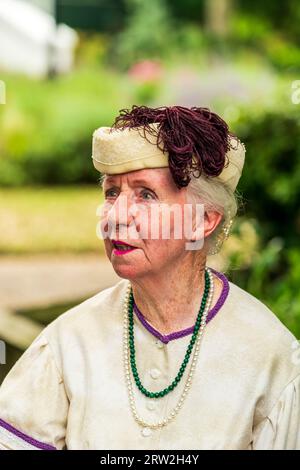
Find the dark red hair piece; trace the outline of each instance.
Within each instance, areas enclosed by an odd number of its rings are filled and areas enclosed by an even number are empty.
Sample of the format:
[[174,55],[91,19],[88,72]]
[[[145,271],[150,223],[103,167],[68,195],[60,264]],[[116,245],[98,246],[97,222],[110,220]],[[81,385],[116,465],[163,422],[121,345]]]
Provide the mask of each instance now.
[[[147,138],[146,132],[157,136],[157,146],[163,151],[168,153],[168,163],[174,181],[178,188],[187,186],[191,179],[191,173],[198,178],[202,172],[208,176],[218,176],[225,166],[226,152],[230,149],[229,130],[225,121],[220,117],[206,108],[195,107],[189,108],[181,106],[150,108],[146,106],[133,105],[131,110],[127,109],[122,109],[111,127],[120,129],[138,127],[143,128],[143,137]],[[153,122],[159,123],[158,132],[149,126]],[[196,159],[192,160],[194,155]]]

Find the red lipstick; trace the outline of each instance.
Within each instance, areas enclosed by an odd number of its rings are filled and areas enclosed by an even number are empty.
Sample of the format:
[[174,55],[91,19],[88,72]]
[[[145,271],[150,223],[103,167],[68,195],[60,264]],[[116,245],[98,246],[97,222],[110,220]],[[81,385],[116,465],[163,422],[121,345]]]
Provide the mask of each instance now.
[[138,248],[133,246],[125,242],[118,240],[111,240],[114,248],[113,250],[113,254],[117,256],[124,255],[129,253]]

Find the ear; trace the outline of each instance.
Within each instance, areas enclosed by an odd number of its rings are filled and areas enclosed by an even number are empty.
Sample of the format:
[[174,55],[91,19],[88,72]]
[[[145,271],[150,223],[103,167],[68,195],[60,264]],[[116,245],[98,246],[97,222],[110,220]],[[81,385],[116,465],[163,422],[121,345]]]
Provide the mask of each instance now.
[[222,219],[223,215],[220,213],[216,211],[206,211],[204,215],[204,219],[202,224],[196,227],[195,228],[192,235],[191,240],[192,241],[197,241],[203,239],[204,239],[210,235],[215,229],[218,226]]

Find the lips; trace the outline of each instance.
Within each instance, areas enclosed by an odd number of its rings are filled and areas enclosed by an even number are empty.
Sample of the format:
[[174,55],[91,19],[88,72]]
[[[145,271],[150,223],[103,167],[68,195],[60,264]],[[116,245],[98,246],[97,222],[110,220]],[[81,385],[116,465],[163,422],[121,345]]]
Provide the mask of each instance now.
[[119,248],[123,249],[121,248],[127,248],[125,247],[133,249],[137,247],[135,247],[125,242],[117,240],[112,240],[113,245],[114,247],[119,249]]
[[117,255],[120,255],[128,253],[138,248],[118,240],[112,240],[112,243],[114,248],[113,253]]

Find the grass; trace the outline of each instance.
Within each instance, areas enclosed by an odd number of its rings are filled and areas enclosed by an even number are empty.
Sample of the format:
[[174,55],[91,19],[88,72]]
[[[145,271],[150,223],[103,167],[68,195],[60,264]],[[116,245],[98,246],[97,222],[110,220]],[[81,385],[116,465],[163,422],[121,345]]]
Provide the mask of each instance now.
[[82,186],[69,187],[5,188],[0,188],[0,254],[22,254],[55,253],[62,252],[69,253],[98,252],[103,250],[103,242],[96,236],[96,226],[99,220],[96,214],[96,209],[102,202],[102,192],[100,187]]

